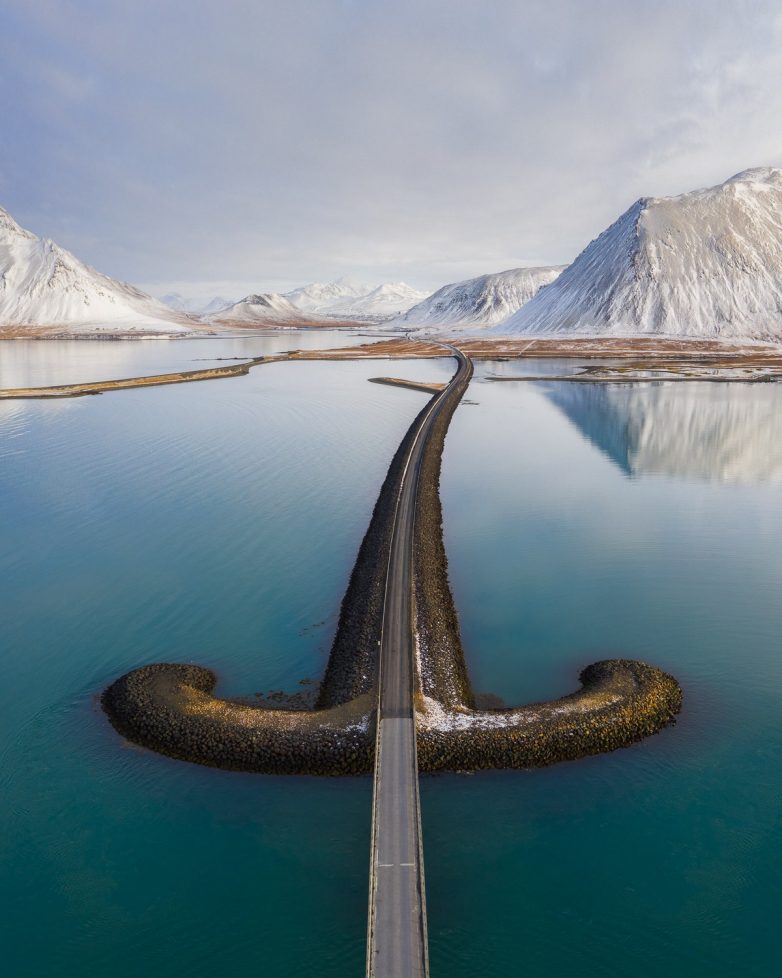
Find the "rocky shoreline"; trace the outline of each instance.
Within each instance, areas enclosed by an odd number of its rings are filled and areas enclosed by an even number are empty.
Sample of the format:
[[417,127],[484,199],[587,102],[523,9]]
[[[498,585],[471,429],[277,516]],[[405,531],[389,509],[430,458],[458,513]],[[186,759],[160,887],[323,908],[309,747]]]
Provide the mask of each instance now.
[[483,711],[427,711],[419,718],[417,740],[420,771],[442,771],[541,767],[626,747],[657,732],[674,721],[682,705],[682,689],[673,677],[657,668],[635,660],[616,659],[596,662],[581,672],[582,690],[556,700],[507,710]]
[[369,716],[374,704],[370,695],[359,696],[348,705],[317,711],[295,711],[270,709],[217,698],[212,695],[218,679],[212,671],[195,665],[164,663],[142,667],[124,675],[104,691],[101,704],[115,729],[129,740],[171,757],[224,769],[272,774],[325,775],[356,775],[370,772],[374,759],[374,728],[370,736]]

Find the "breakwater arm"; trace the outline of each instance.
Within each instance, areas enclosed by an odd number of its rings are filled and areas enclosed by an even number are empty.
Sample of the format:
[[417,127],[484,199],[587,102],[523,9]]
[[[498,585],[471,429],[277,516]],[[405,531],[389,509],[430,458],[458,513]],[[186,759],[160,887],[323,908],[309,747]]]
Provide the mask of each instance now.
[[255,366],[274,358],[258,357],[232,365],[162,374],[72,384],[25,388],[0,389],[0,399],[59,399],[86,396],[121,390],[203,381],[246,375]]

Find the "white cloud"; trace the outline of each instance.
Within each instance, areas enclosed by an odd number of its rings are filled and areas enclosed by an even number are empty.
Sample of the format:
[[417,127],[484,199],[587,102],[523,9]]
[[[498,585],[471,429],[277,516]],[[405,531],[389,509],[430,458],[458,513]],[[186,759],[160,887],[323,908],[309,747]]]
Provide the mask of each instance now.
[[725,178],[745,166],[782,163],[778,124],[782,107],[782,28],[777,3],[592,0],[472,4],[318,0],[207,3],[36,2],[0,27],[0,97],[6,122],[0,176],[4,206],[38,232],[50,235],[111,274],[148,283],[215,281],[256,282],[256,287],[354,273],[369,280],[402,278],[422,286],[523,263],[568,261],[639,195],[678,193]]

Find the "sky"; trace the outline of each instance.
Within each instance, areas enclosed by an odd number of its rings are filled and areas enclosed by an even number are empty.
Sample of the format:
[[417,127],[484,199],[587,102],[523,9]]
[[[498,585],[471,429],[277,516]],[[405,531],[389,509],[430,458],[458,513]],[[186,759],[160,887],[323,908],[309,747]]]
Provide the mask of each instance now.
[[567,263],[638,197],[674,194],[713,184],[754,165],[782,165],[782,8],[777,0],[544,0],[246,0],[0,0],[0,204],[24,226],[61,244],[102,271],[160,294],[173,291],[203,299],[219,294],[229,298],[347,276],[369,283],[403,280],[423,290],[486,272],[527,265]]

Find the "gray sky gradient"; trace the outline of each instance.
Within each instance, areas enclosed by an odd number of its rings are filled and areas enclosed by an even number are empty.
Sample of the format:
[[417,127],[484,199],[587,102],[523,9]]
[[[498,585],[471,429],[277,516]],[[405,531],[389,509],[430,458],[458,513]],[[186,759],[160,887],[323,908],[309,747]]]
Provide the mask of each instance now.
[[720,181],[748,166],[782,164],[782,9],[776,0],[547,0],[540,2],[361,0],[0,0],[0,203],[25,226],[56,240],[101,270],[156,291],[236,295],[349,275],[369,282],[402,279],[421,288],[518,265],[568,262],[638,196],[677,193]]

